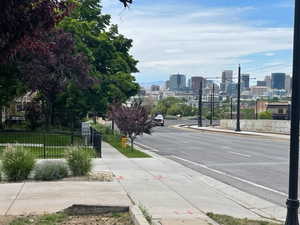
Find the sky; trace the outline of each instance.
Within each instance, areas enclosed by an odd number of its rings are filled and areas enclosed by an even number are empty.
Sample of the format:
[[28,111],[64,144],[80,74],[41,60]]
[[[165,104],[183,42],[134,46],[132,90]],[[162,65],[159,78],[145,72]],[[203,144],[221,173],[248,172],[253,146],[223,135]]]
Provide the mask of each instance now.
[[133,40],[133,47],[130,53],[139,61],[138,65],[139,73],[134,74],[139,83],[167,80],[171,74],[180,73],[189,76],[220,77],[223,70],[233,70],[237,73],[238,63],[242,68],[242,73],[248,73],[259,80],[274,72],[284,72],[291,75],[292,65],[293,29],[294,0],[133,0],[133,4],[125,10],[119,0],[102,0],[103,12],[112,15],[112,23],[118,24],[120,33]]

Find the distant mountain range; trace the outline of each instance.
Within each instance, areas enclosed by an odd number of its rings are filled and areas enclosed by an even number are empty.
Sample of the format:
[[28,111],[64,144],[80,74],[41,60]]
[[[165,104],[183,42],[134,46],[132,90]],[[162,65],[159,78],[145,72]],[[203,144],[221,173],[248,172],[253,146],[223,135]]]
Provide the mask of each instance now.
[[140,86],[141,86],[145,88],[149,88],[153,85],[164,86],[165,85],[165,81],[155,81],[151,82],[139,82]]

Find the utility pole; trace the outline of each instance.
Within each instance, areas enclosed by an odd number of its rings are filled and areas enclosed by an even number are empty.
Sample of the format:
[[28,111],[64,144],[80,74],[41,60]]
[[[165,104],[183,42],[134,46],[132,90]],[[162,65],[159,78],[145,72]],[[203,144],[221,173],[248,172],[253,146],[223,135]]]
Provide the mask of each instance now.
[[240,126],[240,95],[241,89],[240,91],[241,87],[241,67],[239,64],[238,71],[238,80],[237,95],[237,114],[236,129],[235,131],[239,132],[241,131]]
[[258,120],[258,99],[256,99],[255,112],[255,119]]
[[198,127],[202,127],[202,92],[203,80],[201,79],[200,83],[198,101]]
[[230,117],[232,121],[233,118],[233,99],[231,96],[230,103]]
[[213,87],[211,97],[211,111],[210,122],[210,126],[214,125],[213,124],[214,110],[214,97],[215,87],[213,82]]
[[293,66],[292,89],[292,94],[291,117],[290,145],[290,155],[289,178],[289,192],[287,202],[287,215],[285,225],[299,225],[298,214],[299,205],[298,194],[298,180],[299,158],[299,131],[300,109],[300,104],[299,106],[300,98],[300,91],[299,87],[300,83],[300,68],[299,64],[300,58],[300,0],[295,0],[295,8],[294,31],[294,38],[293,61]]

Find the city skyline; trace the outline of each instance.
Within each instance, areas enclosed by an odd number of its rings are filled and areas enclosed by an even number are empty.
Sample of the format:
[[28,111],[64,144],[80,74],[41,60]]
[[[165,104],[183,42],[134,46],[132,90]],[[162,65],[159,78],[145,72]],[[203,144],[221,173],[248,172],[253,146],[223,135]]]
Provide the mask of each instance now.
[[112,21],[118,24],[120,32],[133,39],[133,49],[132,54],[140,61],[138,65],[140,73],[134,74],[138,82],[148,82],[167,79],[169,75],[175,72],[208,76],[219,74],[223,69],[237,71],[237,65],[242,64],[242,73],[250,73],[255,77],[261,79],[272,72],[283,72],[291,75],[291,63],[293,3],[291,0],[261,1],[246,1],[238,2],[230,0],[221,0],[216,3],[206,0],[200,2],[192,0],[183,6],[178,0],[156,1],[136,1],[128,9],[124,9],[114,1],[103,0],[103,12],[112,14]]

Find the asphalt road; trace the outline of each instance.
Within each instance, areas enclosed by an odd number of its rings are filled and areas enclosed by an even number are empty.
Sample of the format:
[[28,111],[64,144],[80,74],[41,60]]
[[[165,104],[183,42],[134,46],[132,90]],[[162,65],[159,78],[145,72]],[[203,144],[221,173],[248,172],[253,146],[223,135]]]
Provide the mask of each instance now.
[[169,158],[200,172],[237,188],[277,204],[284,206],[287,197],[288,183],[289,151],[289,142],[285,140],[280,140],[262,137],[205,132],[184,129],[172,128],[171,125],[182,123],[195,124],[195,121],[167,121],[165,127],[155,127],[152,135],[145,135],[137,139],[137,142],[150,147],[150,150]]

